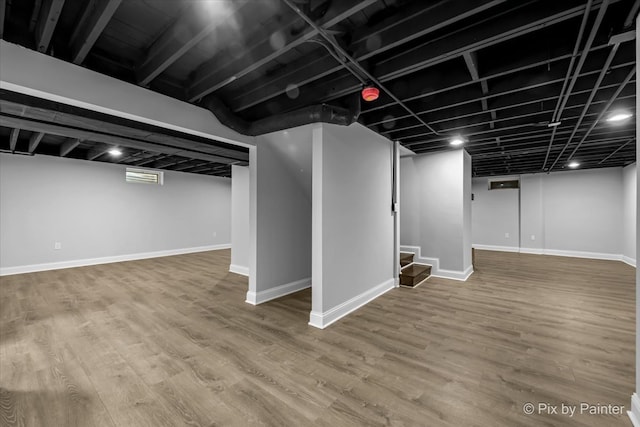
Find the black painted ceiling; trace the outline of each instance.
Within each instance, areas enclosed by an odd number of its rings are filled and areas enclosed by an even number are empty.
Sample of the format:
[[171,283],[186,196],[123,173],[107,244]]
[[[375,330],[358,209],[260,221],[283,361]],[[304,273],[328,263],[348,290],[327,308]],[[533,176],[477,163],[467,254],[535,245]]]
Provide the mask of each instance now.
[[[359,122],[419,153],[452,149],[448,142],[454,135],[465,138],[464,148],[472,155],[474,176],[498,175],[563,170],[572,159],[580,162],[582,168],[624,166],[635,161],[635,117],[616,124],[605,121],[612,112],[623,110],[635,114],[635,23],[639,0],[436,1],[418,0],[256,0],[237,1],[208,0],[2,0],[5,10],[4,39],[191,103],[199,103],[206,95],[218,97],[239,117],[251,121],[322,102],[342,106],[373,77],[385,87],[377,101],[363,104]],[[217,175],[229,175],[229,163],[246,164],[246,150],[241,150],[228,161],[212,161],[130,147],[118,162]],[[5,125],[0,130],[3,150],[30,150],[29,141],[39,134]],[[86,158],[102,153],[93,160],[115,161],[104,153],[110,144],[83,138],[66,156]],[[41,149],[59,155],[63,144],[70,146],[69,137],[44,134]]]

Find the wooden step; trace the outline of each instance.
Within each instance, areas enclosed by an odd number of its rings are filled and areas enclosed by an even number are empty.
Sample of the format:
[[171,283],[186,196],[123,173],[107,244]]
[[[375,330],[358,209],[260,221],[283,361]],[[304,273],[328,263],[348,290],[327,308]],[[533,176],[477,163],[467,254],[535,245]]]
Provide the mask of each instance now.
[[413,261],[414,254],[412,253],[402,253],[401,251],[400,256],[400,263],[401,267],[407,266],[408,265],[412,263]]
[[400,275],[400,284],[403,286],[414,287],[425,279],[430,276],[431,270],[431,266],[422,264],[416,264],[414,263],[402,269]]

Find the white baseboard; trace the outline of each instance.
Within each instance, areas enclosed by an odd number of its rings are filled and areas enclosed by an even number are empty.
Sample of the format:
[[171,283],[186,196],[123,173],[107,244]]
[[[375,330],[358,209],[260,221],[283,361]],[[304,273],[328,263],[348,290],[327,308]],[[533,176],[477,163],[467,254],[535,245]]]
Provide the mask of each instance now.
[[640,427],[640,398],[637,393],[633,393],[631,401],[631,410],[627,412],[630,419],[634,427]]
[[257,305],[298,291],[311,287],[311,278],[306,278],[304,279],[278,286],[265,290],[256,292],[248,291],[246,297],[246,302],[253,305]]
[[465,281],[472,275],[474,271],[472,265],[462,271],[439,269],[436,274],[432,273],[431,276],[436,277],[450,279],[461,281]]
[[400,246],[400,251],[403,252],[413,253],[416,258],[413,262],[429,265],[432,267],[431,276],[436,277],[456,280],[461,281],[466,281],[473,272],[473,266],[471,265],[467,267],[464,271],[451,270],[441,269],[439,263],[439,258],[422,257],[421,248],[417,246]]
[[502,252],[520,252],[520,248],[518,247],[505,246],[485,245],[477,244],[473,244],[472,247],[479,250],[499,251]]
[[220,244],[207,246],[177,249],[113,256],[77,260],[73,260],[11,267],[0,268],[0,276],[20,274],[61,269],[80,267],[103,264],[138,260],[186,254],[232,248],[230,244]]
[[544,255],[544,249],[540,248],[520,248],[519,252],[522,253],[527,254]]
[[622,261],[622,255],[620,254],[599,253],[593,252],[578,251],[568,250],[564,250],[544,249],[544,255],[561,256],[579,258],[595,259],[606,260],[611,260]]
[[563,250],[536,248],[527,248],[505,247],[482,245],[475,245],[474,243],[473,247],[480,250],[489,250],[509,252],[517,252],[526,254],[545,255],[592,259],[621,261],[634,267],[636,267],[636,260],[626,256],[619,254],[602,253],[582,251]]
[[360,294],[339,305],[328,310],[322,313],[311,311],[309,325],[313,326],[320,329],[323,329],[373,300],[383,294],[387,292],[395,287],[395,279],[391,278],[375,287]]
[[230,272],[249,277],[249,269],[248,267],[232,264],[230,264],[229,269]]

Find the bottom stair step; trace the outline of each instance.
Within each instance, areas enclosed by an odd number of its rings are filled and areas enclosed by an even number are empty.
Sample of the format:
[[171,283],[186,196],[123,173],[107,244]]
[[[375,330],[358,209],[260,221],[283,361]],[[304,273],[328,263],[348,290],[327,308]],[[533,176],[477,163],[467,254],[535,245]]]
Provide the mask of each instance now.
[[400,285],[405,286],[414,287],[425,279],[430,276],[432,266],[414,263],[402,269],[400,275]]

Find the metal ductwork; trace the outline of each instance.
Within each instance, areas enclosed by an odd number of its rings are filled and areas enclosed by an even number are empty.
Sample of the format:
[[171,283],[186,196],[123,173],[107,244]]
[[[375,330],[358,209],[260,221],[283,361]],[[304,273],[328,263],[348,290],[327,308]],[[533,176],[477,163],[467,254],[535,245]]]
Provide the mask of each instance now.
[[213,113],[222,124],[244,135],[256,136],[318,122],[347,126],[357,121],[361,111],[359,94],[356,94],[351,102],[350,108],[346,108],[322,104],[314,105],[289,112],[272,116],[252,122],[247,121],[234,114],[221,100],[214,96],[209,96],[203,100],[203,105]]

